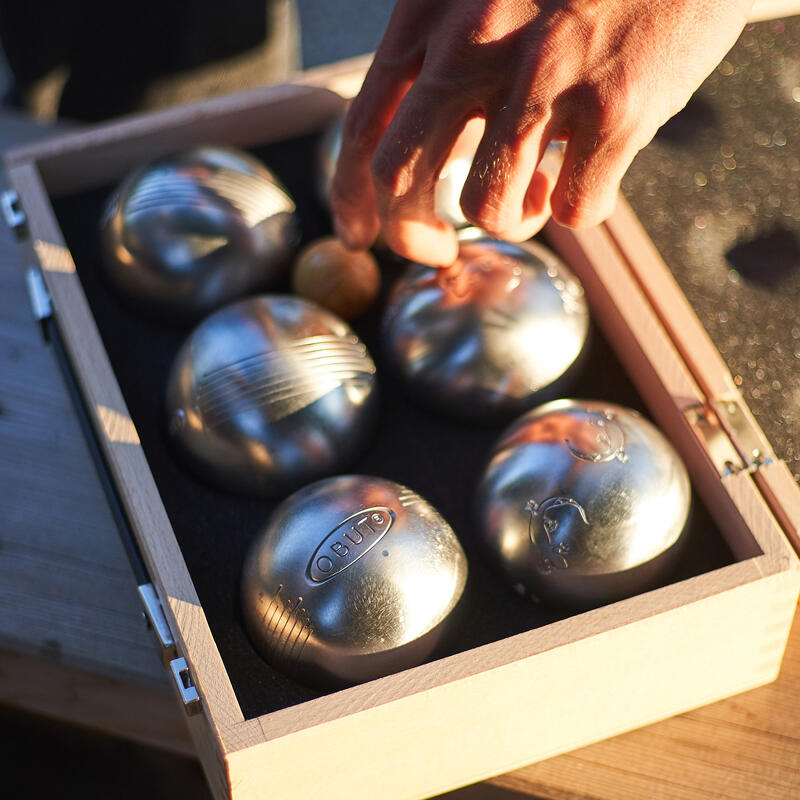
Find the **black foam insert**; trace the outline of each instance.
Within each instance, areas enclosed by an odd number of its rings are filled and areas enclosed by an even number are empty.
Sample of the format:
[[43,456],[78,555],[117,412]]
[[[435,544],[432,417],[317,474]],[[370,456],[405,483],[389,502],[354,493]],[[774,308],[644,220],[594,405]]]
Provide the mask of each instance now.
[[[163,431],[163,394],[173,355],[191,328],[172,328],[136,314],[111,293],[102,278],[97,231],[101,209],[111,186],[57,199],[55,211],[156,482],[213,635],[246,719],[308,700],[323,693],[301,685],[273,669],[254,650],[243,629],[238,602],[238,580],[246,549],[279,501],[265,502],[222,493],[200,482],[182,468],[169,449]],[[353,325],[378,364],[382,408],[377,430],[363,456],[346,471],[378,475],[408,485],[428,499],[453,526],[467,554],[471,570],[455,627],[431,658],[453,654],[555,621],[564,613],[518,597],[487,564],[473,527],[473,493],[502,425],[463,424],[418,408],[408,401],[382,361],[378,338],[380,315],[388,287],[404,265],[396,256],[382,256],[383,286],[381,301]],[[297,202],[304,242],[330,232],[330,221],[315,192],[315,152],[318,134],[253,150],[283,180]],[[571,396],[602,399],[646,410],[605,339],[593,329],[588,354]],[[732,563],[734,558],[702,503],[695,497],[689,541],[677,569],[666,584]],[[275,291],[288,291],[286,284]]]

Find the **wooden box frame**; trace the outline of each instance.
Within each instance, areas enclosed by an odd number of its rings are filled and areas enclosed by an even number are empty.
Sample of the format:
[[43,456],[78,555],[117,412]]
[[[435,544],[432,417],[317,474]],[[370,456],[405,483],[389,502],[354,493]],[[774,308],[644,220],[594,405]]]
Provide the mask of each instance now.
[[211,141],[243,146],[268,143],[322,127],[357,89],[367,63],[360,59],[300,75],[297,81],[94,128],[8,153],[5,165],[27,219],[27,235],[52,299],[56,321],[74,367],[89,414],[175,640],[199,695],[200,713],[187,718],[215,798],[422,798],[641,726],[773,680],[777,674],[800,590],[800,570],[795,552],[800,526],[800,492],[784,464],[777,461],[732,381],[725,365],[632,212],[622,200],[611,221],[595,229],[575,232],[550,224],[545,234],[583,281],[593,312],[658,423],[681,452],[694,482],[735,555],[736,564],[391,676],[256,718],[244,719],[216,647],[53,212],[49,198],[117,180],[134,165],[182,146]]

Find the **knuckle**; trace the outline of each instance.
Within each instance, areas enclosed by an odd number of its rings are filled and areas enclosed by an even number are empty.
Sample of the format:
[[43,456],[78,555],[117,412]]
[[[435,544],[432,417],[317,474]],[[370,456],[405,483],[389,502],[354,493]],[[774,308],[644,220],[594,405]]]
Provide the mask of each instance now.
[[342,148],[347,148],[351,155],[359,159],[369,159],[377,143],[376,135],[379,129],[372,118],[362,110],[362,104],[356,100],[346,117],[342,132]]
[[408,194],[411,188],[413,180],[413,168],[399,150],[381,143],[375,151],[371,160],[371,174],[375,189],[385,197],[395,200],[400,200]]
[[631,85],[623,76],[613,81],[588,84],[581,87],[575,114],[583,116],[585,128],[593,132],[599,144],[628,140],[637,128],[642,115],[643,107],[639,102]]
[[491,193],[470,193],[462,196],[461,207],[465,217],[470,223],[482,229],[492,236],[499,236],[512,225],[511,215],[502,199]]
[[603,200],[585,191],[568,191],[566,195],[551,201],[552,213],[553,218],[560,224],[573,228],[585,228],[594,226],[602,222],[611,214],[613,207],[606,209],[607,203]]

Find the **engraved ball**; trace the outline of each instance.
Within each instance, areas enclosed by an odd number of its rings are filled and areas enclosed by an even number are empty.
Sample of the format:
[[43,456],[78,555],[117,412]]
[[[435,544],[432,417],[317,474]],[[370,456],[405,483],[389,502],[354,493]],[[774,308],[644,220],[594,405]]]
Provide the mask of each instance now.
[[373,427],[376,408],[375,366],[366,348],[345,322],[313,303],[293,296],[261,296],[242,300],[213,313],[192,332],[175,357],[168,380],[166,395],[167,432],[178,453],[190,468],[209,483],[225,490],[256,496],[273,496],[340,469],[354,458]]
[[467,560],[453,530],[434,508],[412,490],[383,478],[349,475],[325,479],[295,492],[277,508],[252,544],[243,568],[241,599],[246,628],[256,648],[272,666],[304,683],[338,686],[362,682],[414,666],[429,656],[447,628],[467,580]]
[[672,445],[658,429],[638,413],[624,407],[596,401],[557,400],[527,413],[509,427],[495,446],[478,491],[478,517],[483,540],[511,586],[520,594],[570,607],[585,608],[608,603],[647,590],[669,577],[686,537],[691,491],[686,469]]
[[490,239],[475,228],[462,231],[459,256],[454,266],[442,270],[414,263],[393,287],[383,319],[382,342],[387,358],[413,398],[448,414],[464,418],[512,417],[542,402],[563,395],[577,371],[589,330],[589,317],[582,286],[568,268],[552,252],[536,242],[513,244]]
[[101,245],[105,273],[111,285],[135,308],[172,323],[194,320],[228,302],[269,285],[287,269],[293,249],[299,241],[299,227],[292,199],[276,177],[258,160],[239,150],[217,147],[198,147],[149,163],[128,175],[107,202],[101,221]]

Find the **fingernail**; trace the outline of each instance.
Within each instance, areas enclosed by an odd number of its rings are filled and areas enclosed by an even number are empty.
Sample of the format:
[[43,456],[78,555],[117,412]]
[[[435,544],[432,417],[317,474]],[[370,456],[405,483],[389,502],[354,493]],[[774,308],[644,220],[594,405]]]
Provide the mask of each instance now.
[[392,249],[409,259],[431,266],[440,267],[447,267],[454,263],[458,255],[458,242],[455,230],[451,227],[442,228],[416,221],[403,221],[395,231],[394,242],[389,242]]

